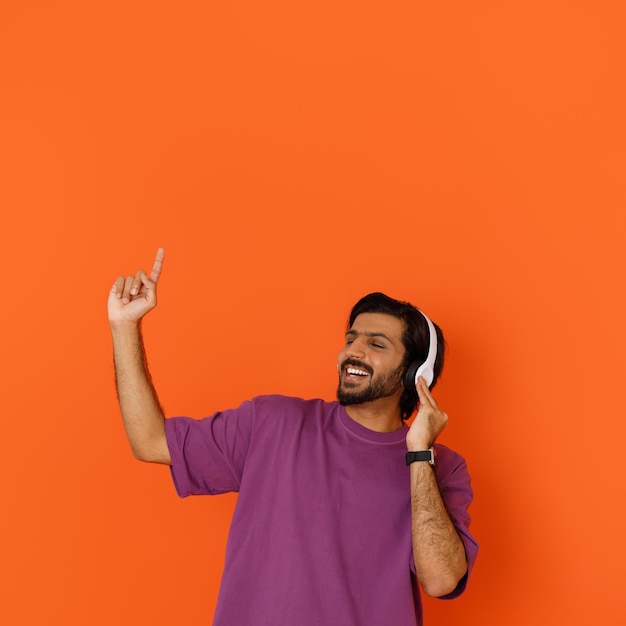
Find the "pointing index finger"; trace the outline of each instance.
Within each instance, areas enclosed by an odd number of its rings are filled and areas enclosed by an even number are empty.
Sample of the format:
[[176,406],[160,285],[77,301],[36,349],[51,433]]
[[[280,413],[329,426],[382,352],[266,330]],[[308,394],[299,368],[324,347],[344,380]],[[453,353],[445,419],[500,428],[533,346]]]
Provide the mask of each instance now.
[[163,248],[158,248],[153,266],[150,275],[150,280],[155,283],[157,283],[161,273],[165,253]]

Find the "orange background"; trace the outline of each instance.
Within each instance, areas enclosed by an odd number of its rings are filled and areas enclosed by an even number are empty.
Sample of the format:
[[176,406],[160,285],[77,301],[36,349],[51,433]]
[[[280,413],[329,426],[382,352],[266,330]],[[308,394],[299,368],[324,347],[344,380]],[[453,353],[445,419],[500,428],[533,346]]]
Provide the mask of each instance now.
[[177,499],[166,468],[137,463],[131,456],[117,411],[105,301],[114,276],[150,266],[157,245],[167,249],[159,306],[144,325],[152,372],[167,414],[199,417],[265,392],[334,398],[335,364],[350,306],[373,289],[416,303],[443,327],[450,348],[447,366],[436,396],[451,418],[442,440],[467,456],[477,497],[471,511],[482,552],[466,595],[454,602],[426,601],[427,624],[479,626],[626,624],[624,517],[624,234],[626,121],[624,10],[623,1],[409,2],[105,2],[19,0],[0,6],[0,261],[3,272],[1,390],[3,419],[0,535],[2,539],[0,622],[10,625],[208,624],[211,620],[234,497]]

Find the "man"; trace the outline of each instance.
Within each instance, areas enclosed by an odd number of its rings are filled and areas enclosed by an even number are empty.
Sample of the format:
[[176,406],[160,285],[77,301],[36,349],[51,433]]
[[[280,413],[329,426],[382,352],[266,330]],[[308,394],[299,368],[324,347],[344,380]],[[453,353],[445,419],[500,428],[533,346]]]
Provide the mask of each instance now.
[[[434,386],[443,364],[443,338],[440,331],[415,307],[380,294],[369,294],[353,307],[345,344],[338,357],[338,402],[269,396],[256,397],[233,410],[223,411],[203,420],[164,417],[149,376],[143,348],[140,321],[157,304],[156,291],[165,253],[159,248],[150,276],[142,271],[133,276],[119,276],[109,293],[108,308],[114,347],[117,388],[123,420],[133,453],[141,461],[169,464],[179,496],[238,492],[214,624],[225,626],[414,626],[423,623],[419,587],[430,596],[453,598],[463,591],[478,548],[469,531],[468,507],[473,497],[465,462],[459,455],[435,441],[449,419],[432,397],[426,379]],[[406,369],[425,361],[431,369],[404,383]],[[404,423],[419,403],[419,408],[410,429]]]

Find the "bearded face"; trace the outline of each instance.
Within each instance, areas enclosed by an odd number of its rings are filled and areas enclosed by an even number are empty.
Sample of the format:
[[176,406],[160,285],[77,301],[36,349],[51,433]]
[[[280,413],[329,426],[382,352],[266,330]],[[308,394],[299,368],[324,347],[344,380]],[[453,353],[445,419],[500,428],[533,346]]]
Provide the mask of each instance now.
[[339,382],[337,392],[337,398],[340,404],[345,406],[365,403],[392,396],[403,387],[404,364],[392,369],[379,371],[355,358],[346,358],[341,364],[339,370]]

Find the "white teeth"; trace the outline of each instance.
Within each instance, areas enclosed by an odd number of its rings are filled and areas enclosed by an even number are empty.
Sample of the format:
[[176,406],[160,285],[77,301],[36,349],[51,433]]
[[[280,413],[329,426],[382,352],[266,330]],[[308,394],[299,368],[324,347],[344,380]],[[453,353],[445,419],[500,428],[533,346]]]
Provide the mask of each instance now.
[[364,371],[359,369],[348,367],[346,370],[348,374],[362,376],[367,376],[367,372]]

